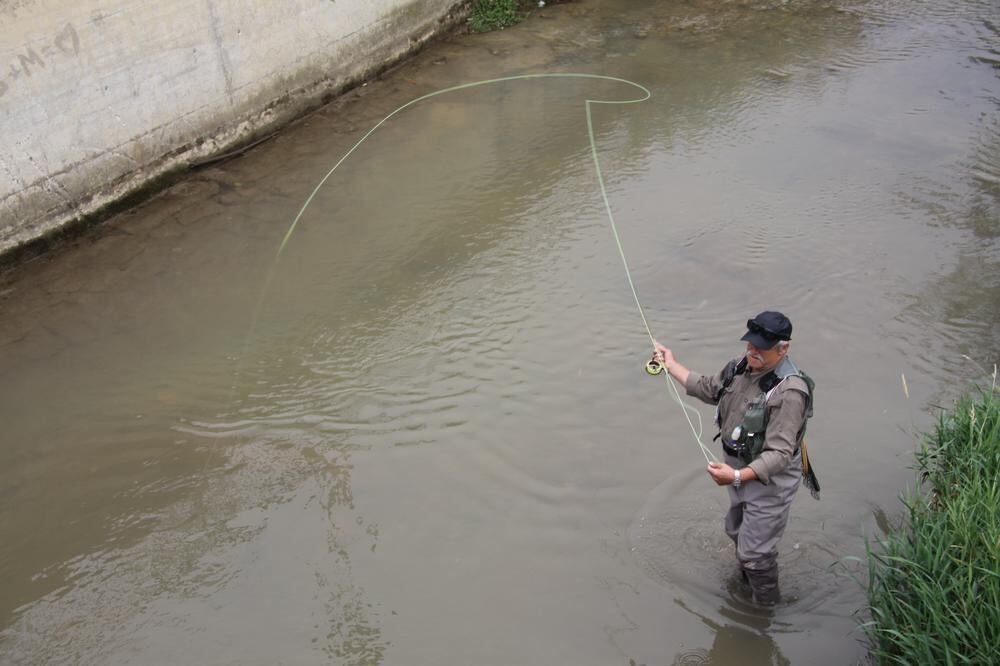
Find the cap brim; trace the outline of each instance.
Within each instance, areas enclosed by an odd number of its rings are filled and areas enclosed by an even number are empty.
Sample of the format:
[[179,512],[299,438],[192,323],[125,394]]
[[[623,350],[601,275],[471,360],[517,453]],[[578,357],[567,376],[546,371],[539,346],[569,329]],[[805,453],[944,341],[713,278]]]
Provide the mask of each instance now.
[[741,340],[749,342],[755,347],[759,349],[768,350],[775,346],[780,340],[775,338],[766,337],[758,333],[748,331],[745,335],[741,337]]

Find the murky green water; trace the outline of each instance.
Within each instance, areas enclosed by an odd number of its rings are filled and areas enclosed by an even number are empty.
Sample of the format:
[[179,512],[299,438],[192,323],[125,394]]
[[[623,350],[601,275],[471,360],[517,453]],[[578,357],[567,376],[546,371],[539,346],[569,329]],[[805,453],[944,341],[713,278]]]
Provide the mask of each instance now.
[[[852,664],[865,657],[855,612],[865,604],[849,558],[899,510],[916,430],[931,424],[934,409],[978,381],[1000,356],[1000,59],[996,2],[673,2],[589,0],[548,8],[528,23],[498,34],[452,38],[236,160],[204,170],[83,240],[3,277],[0,286],[0,580],[0,661],[5,663],[396,664]],[[618,84],[566,80],[518,81],[441,96],[401,113],[373,134],[331,178],[308,209],[277,264],[274,255],[289,224],[322,175],[375,123],[415,96],[470,81],[535,72],[581,72],[633,79],[654,93],[644,104],[593,110],[600,161],[634,278],[654,331],[691,368],[712,372],[741,349],[741,321],[765,307],[783,309],[795,323],[794,357],[820,384],[809,441],[825,491],[820,503],[801,493],[782,546],[785,603],[769,614],[743,601],[720,522],[725,496],[704,474],[704,461],[665,385],[641,371],[650,351],[607,222],[591,159],[583,99],[632,95]]]

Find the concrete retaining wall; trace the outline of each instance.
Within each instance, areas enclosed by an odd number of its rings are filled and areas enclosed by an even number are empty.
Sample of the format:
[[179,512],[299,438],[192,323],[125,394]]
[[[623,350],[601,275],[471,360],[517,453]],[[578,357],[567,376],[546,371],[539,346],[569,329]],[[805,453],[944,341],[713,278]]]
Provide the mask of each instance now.
[[466,3],[459,0],[71,0],[0,0],[0,257],[81,220],[145,186],[157,177],[247,138],[261,129],[283,123],[335,92],[390,63],[457,20]]

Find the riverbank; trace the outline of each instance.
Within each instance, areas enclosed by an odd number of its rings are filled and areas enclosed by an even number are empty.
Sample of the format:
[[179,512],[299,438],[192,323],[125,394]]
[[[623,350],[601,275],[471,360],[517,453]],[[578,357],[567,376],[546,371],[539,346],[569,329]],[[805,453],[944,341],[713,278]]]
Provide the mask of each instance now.
[[258,141],[408,57],[432,39],[462,24],[468,14],[469,0],[349,0],[333,3],[295,2],[276,7],[268,3],[189,0],[166,5],[28,0],[0,7],[0,41],[11,46],[0,51],[4,66],[0,79],[0,98],[5,108],[4,130],[0,143],[0,266],[7,266],[49,249],[56,241],[137,204],[196,166]]
[[880,542],[877,549],[869,552],[869,602],[871,621],[865,625],[875,658],[882,664],[1000,663],[1000,647],[995,640],[1000,633],[1000,397],[997,393],[995,382],[989,390],[961,401],[939,423],[917,454],[917,468],[928,493],[911,497],[905,502],[909,512],[903,525]]

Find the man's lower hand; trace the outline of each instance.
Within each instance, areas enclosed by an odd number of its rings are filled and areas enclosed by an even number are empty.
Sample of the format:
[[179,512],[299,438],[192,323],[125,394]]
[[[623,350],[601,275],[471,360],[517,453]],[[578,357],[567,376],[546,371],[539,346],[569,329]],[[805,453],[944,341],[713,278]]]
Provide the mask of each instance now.
[[733,468],[726,463],[710,462],[707,467],[707,471],[717,485],[723,486],[732,484],[735,479],[735,472]]

